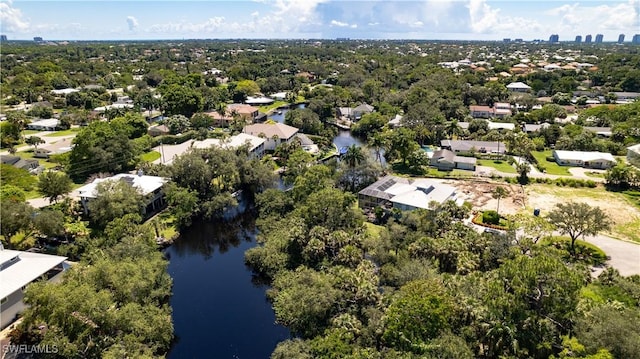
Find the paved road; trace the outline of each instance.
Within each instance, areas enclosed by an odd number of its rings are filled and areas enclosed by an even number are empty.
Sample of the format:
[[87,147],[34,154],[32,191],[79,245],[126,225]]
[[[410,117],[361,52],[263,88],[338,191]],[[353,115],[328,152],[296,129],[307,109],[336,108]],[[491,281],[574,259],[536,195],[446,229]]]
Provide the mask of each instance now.
[[181,144],[173,145],[163,145],[153,148],[154,151],[160,152],[162,157],[152,162],[158,164],[162,163],[166,164],[170,164],[175,157],[182,154],[188,150],[192,146],[193,140],[189,140]]
[[610,258],[608,262],[608,265],[618,270],[621,275],[628,276],[636,274],[640,275],[640,244],[619,240],[602,235],[600,235],[593,237],[587,237],[586,242],[593,244],[603,250]]

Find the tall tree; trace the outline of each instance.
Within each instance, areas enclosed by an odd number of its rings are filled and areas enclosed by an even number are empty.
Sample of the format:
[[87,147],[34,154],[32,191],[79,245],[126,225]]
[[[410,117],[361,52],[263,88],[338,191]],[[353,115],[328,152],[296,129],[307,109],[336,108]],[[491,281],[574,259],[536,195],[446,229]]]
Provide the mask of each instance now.
[[508,195],[508,191],[502,186],[497,186],[492,193],[492,197],[497,200],[497,208],[496,212],[499,213],[499,208],[500,200]]
[[25,142],[26,144],[34,146],[34,149],[37,150],[38,146],[39,145],[45,143],[45,142],[42,138],[35,136],[31,136],[27,138],[26,138]]
[[611,219],[598,207],[593,207],[585,203],[579,202],[570,202],[566,203],[558,203],[552,211],[547,216],[550,222],[563,234],[569,235],[571,242],[570,251],[575,254],[575,242],[578,238],[590,235],[594,236],[601,232],[609,229],[611,225]]
[[48,198],[50,202],[57,202],[58,198],[65,195],[71,191],[72,187],[72,182],[68,175],[62,172],[50,171],[46,171],[39,175],[38,190],[42,195]]
[[354,144],[347,148],[347,152],[343,155],[342,159],[347,163],[349,167],[353,168],[357,165],[361,164],[366,159],[362,151],[362,148],[357,146]]
[[140,214],[145,202],[143,197],[136,188],[124,181],[105,180],[99,183],[96,187],[94,199],[90,200],[88,204],[89,216],[93,222],[100,227],[105,227],[112,219],[120,218],[127,214]]

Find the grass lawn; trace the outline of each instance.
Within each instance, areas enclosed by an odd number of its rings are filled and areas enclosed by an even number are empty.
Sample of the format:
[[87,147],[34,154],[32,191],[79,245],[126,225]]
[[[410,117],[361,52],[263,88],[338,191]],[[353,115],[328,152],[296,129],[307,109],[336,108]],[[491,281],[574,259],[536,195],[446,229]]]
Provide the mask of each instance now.
[[269,105],[259,106],[259,112],[263,113],[267,113],[270,111],[283,106],[288,105],[288,102],[284,101],[276,101]]
[[476,165],[491,167],[501,172],[508,173],[517,173],[516,169],[506,161],[500,160],[478,160]]
[[58,164],[47,161],[49,160],[38,158],[34,158],[33,155],[34,155],[33,150],[29,149],[31,150],[16,152],[16,156],[18,156],[23,159],[34,159],[38,160],[39,164],[45,168],[45,169],[49,169],[58,166]]
[[586,171],[585,174],[590,177],[599,178],[604,178],[604,173],[591,171]]
[[161,154],[159,152],[155,151],[151,151],[146,153],[145,153],[140,156],[141,160],[145,162],[152,162],[160,158],[161,158]]
[[383,226],[377,225],[369,222],[365,222],[366,229],[366,233],[373,239],[379,239],[380,235],[380,233],[384,228]]
[[535,157],[539,164],[545,167],[545,173],[555,175],[562,175],[571,176],[571,174],[566,166],[561,166],[554,162],[547,161],[545,157],[552,156],[552,150],[547,150],[545,151],[532,151],[531,154]]
[[28,136],[38,133],[43,131],[33,130],[23,130],[23,134],[24,136]]
[[471,171],[456,169],[449,171],[441,171],[434,168],[429,168],[425,176],[427,177],[442,178],[457,177],[461,178],[468,177],[472,177],[475,172]]
[[45,137],[57,137],[71,135],[78,133],[80,130],[80,128],[71,128],[67,130],[57,131],[56,132],[45,135]]
[[539,207],[542,211],[542,215],[546,215],[558,203],[566,203],[570,201],[581,202],[600,207],[612,220],[610,235],[617,238],[640,242],[640,192],[635,192],[636,196],[633,191],[619,192],[607,191],[604,187],[590,188],[581,188],[561,187],[554,185],[536,184],[526,185],[527,201],[527,206],[529,211]]

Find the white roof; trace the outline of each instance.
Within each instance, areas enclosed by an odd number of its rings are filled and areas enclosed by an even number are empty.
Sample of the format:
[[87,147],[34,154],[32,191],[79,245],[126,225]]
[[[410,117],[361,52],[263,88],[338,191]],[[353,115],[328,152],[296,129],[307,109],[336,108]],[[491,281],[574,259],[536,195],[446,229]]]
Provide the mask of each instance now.
[[93,182],[78,188],[79,197],[96,198],[96,188],[98,184],[105,181],[126,180],[134,187],[140,190],[141,194],[145,195],[151,193],[161,187],[168,181],[164,178],[155,176],[139,175],[126,173],[122,173],[111,177],[95,179]]
[[616,161],[612,154],[608,153],[599,152],[593,151],[588,152],[586,151],[575,151],[555,150],[556,155],[558,159],[565,160],[593,161],[600,160],[605,160],[610,162],[614,162]]
[[488,123],[488,127],[490,130],[495,129],[501,129],[514,130],[515,128],[515,124],[513,123],[509,123],[497,122],[487,121]]
[[201,141],[193,141],[193,147],[198,148],[209,148],[213,146],[224,148],[237,148],[249,142],[250,146],[249,151],[252,151],[267,141],[263,138],[243,133],[241,133],[226,139],[208,139]]
[[58,126],[60,122],[59,120],[54,118],[49,118],[51,119],[43,119],[35,121],[32,122],[27,125],[29,126],[33,126],[50,127],[54,127]]
[[101,112],[105,112],[103,111],[107,110],[114,108],[116,109],[125,108],[133,108],[134,106],[133,104],[123,103],[116,103],[109,105],[95,108],[94,111]]
[[55,89],[50,92],[57,95],[64,95],[76,92],[80,92],[79,91],[78,89],[70,88],[67,88],[63,89]]
[[[4,298],[18,290],[36,279],[67,259],[66,257],[37,253],[26,252],[4,249],[0,251],[0,277],[0,298]],[[8,263],[17,256],[19,259],[12,264]]]
[[254,97],[248,96],[246,101],[244,102],[247,104],[270,104],[274,102],[275,101],[271,98],[267,97]]
[[635,144],[637,145],[634,145],[627,147],[627,149],[633,152],[635,152],[639,154],[640,154],[640,144]]
[[513,82],[506,86],[509,89],[531,89],[531,87],[522,82]]
[[438,203],[442,203],[447,200],[455,198],[456,190],[454,187],[426,179],[418,179],[410,185],[406,184],[396,184],[384,192],[390,193],[394,187],[398,186],[394,192],[399,192],[400,189],[405,190],[401,193],[397,193],[391,200],[391,202],[413,207],[418,208],[429,209],[430,202],[435,201]]

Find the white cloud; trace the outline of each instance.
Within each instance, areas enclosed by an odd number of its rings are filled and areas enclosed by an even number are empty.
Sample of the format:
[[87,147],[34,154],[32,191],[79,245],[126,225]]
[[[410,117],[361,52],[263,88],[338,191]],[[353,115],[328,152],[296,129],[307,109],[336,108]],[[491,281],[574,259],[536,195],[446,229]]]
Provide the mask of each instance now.
[[11,0],[0,2],[0,22],[1,28],[3,32],[23,32],[29,29],[30,25],[28,21],[24,19],[21,10],[13,7],[13,4]]
[[132,31],[136,30],[139,24],[137,19],[133,16],[127,16],[126,20],[129,30]]
[[330,26],[341,27],[348,27],[349,25],[349,24],[345,22],[341,22],[336,20],[332,20],[330,23]]
[[560,32],[568,35],[581,34],[585,34],[610,31],[609,35],[618,31],[627,31],[640,28],[640,0],[628,0],[628,1],[610,5],[609,4],[596,6],[582,5],[578,3],[571,5],[565,5],[550,9],[545,13],[551,17],[551,21],[553,28]]
[[505,33],[526,30],[532,33],[537,32],[541,30],[541,26],[538,21],[521,17],[514,17],[506,15],[502,15],[499,8],[493,8],[484,0],[470,0],[468,6],[470,23],[469,24],[471,30],[475,33]]

